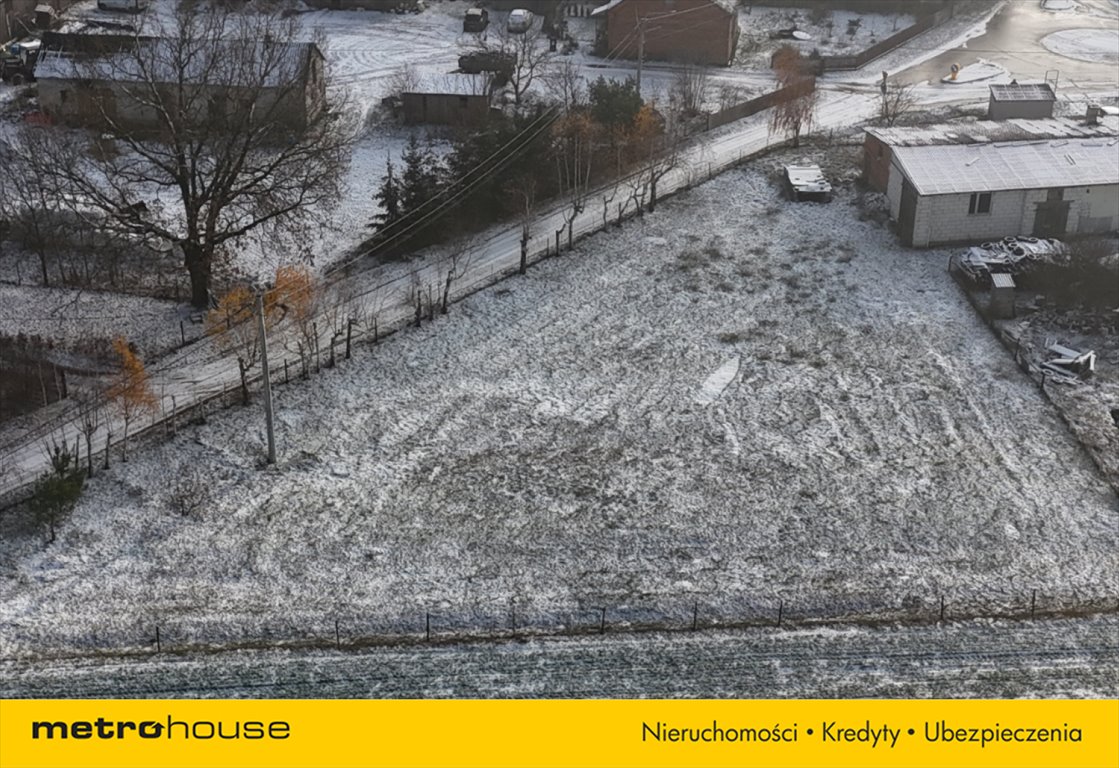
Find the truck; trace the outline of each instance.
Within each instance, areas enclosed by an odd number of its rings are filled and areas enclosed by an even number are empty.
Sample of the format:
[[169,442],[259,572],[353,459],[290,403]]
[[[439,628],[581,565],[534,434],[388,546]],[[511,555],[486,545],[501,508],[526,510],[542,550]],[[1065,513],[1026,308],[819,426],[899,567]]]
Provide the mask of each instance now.
[[42,46],[41,40],[15,41],[0,50],[0,80],[11,85],[21,85],[25,83],[34,81],[34,68]]

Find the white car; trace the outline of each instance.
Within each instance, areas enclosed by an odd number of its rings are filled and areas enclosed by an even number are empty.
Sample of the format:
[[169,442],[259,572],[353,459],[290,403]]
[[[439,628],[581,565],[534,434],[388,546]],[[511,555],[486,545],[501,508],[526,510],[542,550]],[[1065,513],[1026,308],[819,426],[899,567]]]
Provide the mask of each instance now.
[[532,25],[533,15],[530,11],[523,9],[515,9],[510,12],[507,24],[507,30],[511,33],[523,33],[528,31]]

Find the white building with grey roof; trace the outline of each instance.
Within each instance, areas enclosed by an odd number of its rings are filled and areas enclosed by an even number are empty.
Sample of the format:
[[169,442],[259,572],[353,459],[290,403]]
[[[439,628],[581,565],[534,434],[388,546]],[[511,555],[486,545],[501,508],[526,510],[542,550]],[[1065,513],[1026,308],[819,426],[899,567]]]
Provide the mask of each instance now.
[[1060,238],[1072,235],[1111,233],[1119,229],[1119,137],[1101,137],[958,145],[894,146],[887,190],[891,216],[897,223],[900,237],[905,244],[918,247],[999,239],[1010,234]]

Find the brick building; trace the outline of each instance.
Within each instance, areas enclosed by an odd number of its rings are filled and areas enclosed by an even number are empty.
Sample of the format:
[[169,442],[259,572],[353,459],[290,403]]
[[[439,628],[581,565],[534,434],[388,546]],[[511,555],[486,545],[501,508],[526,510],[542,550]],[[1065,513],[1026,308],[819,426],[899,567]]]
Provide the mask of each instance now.
[[[61,48],[54,48],[41,55],[35,68],[41,110],[59,122],[96,128],[108,119],[120,128],[141,131],[164,127],[158,103],[153,103],[152,89],[159,93],[162,103],[173,103],[181,96],[205,107],[196,111],[198,120],[222,120],[250,106],[258,112],[279,115],[275,123],[293,131],[301,131],[319,114],[325,99],[325,59],[315,43],[230,42],[231,51],[227,58],[219,52],[186,65],[177,65],[173,42],[158,38],[130,38],[112,35],[56,36],[48,39],[62,41]],[[243,78],[238,65],[245,60],[242,48],[256,46],[253,61],[270,61],[267,77],[257,80]],[[138,46],[144,50],[129,51]]]
[[733,61],[740,33],[736,0],[611,0],[591,13],[599,22],[599,54],[636,60],[642,53],[646,59],[727,66]]

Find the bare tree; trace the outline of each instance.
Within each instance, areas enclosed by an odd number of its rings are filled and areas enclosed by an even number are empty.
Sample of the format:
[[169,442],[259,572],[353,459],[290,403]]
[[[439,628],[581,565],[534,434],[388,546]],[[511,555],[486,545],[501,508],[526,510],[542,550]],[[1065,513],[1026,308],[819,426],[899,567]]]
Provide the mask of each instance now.
[[87,454],[87,477],[93,477],[93,437],[100,427],[103,419],[103,393],[98,387],[89,392],[78,394],[75,397],[80,409],[79,431],[85,439]]
[[466,238],[455,241],[452,245],[447,258],[447,265],[440,310],[445,316],[449,311],[449,299],[453,282],[464,276],[469,270],[471,260],[476,250],[477,244],[475,238]]
[[555,54],[548,46],[540,25],[535,23],[524,33],[512,33],[503,25],[499,26],[496,42],[499,50],[516,58],[508,82],[513,89],[515,104],[521,104],[526,93],[537,78],[542,78],[549,73],[549,65]]
[[527,174],[516,177],[509,187],[509,194],[512,198],[521,229],[520,248],[519,274],[525,274],[527,270],[528,248],[531,237],[532,225],[535,219],[536,211],[537,182],[533,176]]
[[637,161],[640,175],[643,179],[643,186],[648,192],[648,211],[654,213],[657,200],[657,187],[659,182],[678,165],[685,136],[684,127],[680,121],[671,117],[667,121],[656,112],[654,103],[644,105],[635,119],[631,145]]
[[687,116],[694,116],[700,112],[706,100],[709,87],[709,79],[708,68],[701,63],[687,62],[677,67],[670,89],[670,100],[676,111],[680,112]]
[[[266,238],[274,246],[279,238],[292,238],[323,215],[324,206],[337,199],[354,131],[348,111],[326,94],[324,57],[313,43],[299,43],[301,32],[295,17],[184,2],[173,16],[136,36],[110,55],[70,54],[60,60],[78,78],[92,83],[81,120],[99,135],[112,137],[122,150],[118,153],[89,153],[85,135],[52,135],[51,148],[38,159],[66,196],[100,212],[107,228],[159,238],[180,247],[191,283],[191,302],[198,307],[209,306],[212,271],[226,250],[248,236]],[[176,205],[159,208],[136,205],[154,194],[175,198]]]
[[558,186],[567,206],[563,216],[567,232],[568,250],[573,246],[573,222],[585,208],[587,196],[590,190],[590,181],[594,155],[595,123],[586,112],[575,112],[558,119],[552,128],[553,150],[557,165]]
[[570,59],[566,59],[549,70],[544,77],[553,92],[557,94],[563,106],[564,113],[583,107],[587,102],[587,85],[580,66]]
[[780,132],[792,137],[792,146],[799,146],[799,140],[801,135],[810,131],[815,119],[815,113],[818,97],[815,78],[811,71],[810,63],[795,49],[790,46],[783,46],[774,56],[773,65],[777,76],[780,97],[773,109],[770,124],[770,132]]
[[387,79],[385,96],[400,98],[401,94],[417,91],[420,85],[420,77],[418,71],[412,63],[404,63],[395,69]]
[[0,218],[7,222],[13,240],[26,250],[35,254],[38,258],[42,285],[49,287],[51,283],[49,261],[61,234],[63,211],[62,201],[51,177],[33,160],[41,151],[43,136],[41,132],[26,132],[5,143],[0,143],[0,164],[5,170],[0,176]]
[[897,81],[889,82],[884,77],[880,94],[880,121],[886,126],[892,126],[900,119],[912,111],[918,102],[913,84],[904,84]]

